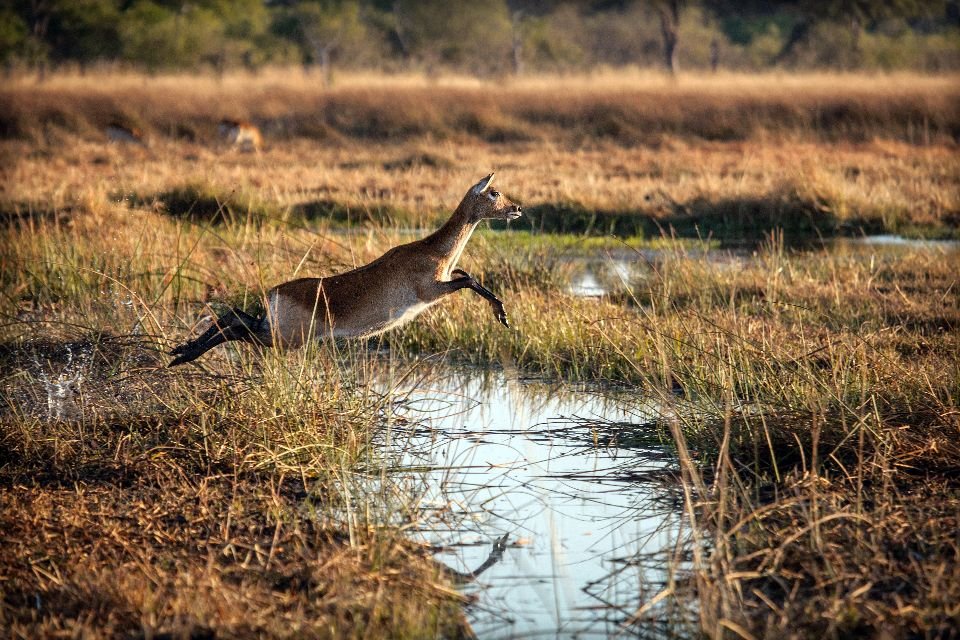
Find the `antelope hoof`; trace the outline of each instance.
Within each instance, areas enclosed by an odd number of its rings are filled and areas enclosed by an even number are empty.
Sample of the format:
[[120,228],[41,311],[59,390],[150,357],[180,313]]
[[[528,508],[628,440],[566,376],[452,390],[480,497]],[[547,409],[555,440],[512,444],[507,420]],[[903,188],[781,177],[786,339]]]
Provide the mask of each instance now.
[[169,351],[167,355],[172,355],[174,356],[179,355],[185,352],[188,347],[188,343],[185,343],[178,346]]
[[495,308],[495,312],[497,320],[506,327],[510,328],[506,312],[501,305],[500,307]]

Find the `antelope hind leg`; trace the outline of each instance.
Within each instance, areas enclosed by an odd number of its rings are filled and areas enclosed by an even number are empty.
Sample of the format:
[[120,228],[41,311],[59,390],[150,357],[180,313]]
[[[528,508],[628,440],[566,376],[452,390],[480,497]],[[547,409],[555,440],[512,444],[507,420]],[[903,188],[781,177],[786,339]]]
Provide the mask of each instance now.
[[235,340],[245,340],[260,343],[255,331],[259,324],[259,320],[238,309],[232,311],[217,319],[211,327],[199,337],[171,350],[170,355],[177,356],[167,367],[171,367],[193,361],[211,349],[225,342]]

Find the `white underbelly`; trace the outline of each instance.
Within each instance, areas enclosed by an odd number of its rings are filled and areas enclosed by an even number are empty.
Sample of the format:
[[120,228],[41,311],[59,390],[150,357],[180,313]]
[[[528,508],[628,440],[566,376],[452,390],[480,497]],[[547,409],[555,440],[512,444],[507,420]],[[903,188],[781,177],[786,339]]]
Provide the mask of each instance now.
[[392,314],[391,327],[403,325],[412,320],[430,306],[430,304],[418,301],[405,307],[392,310]]
[[363,322],[358,323],[350,322],[348,318],[343,322],[336,322],[333,333],[335,337],[359,337],[376,335],[401,326],[411,321],[430,306],[414,297],[408,304],[396,305],[369,315]]
[[309,310],[284,300],[282,296],[272,296],[268,303],[268,319],[270,336],[288,346],[299,346],[308,336],[320,340],[327,338],[356,338],[376,335],[406,324],[432,305],[420,299],[411,291],[409,296],[403,296],[393,300],[391,305],[365,305],[355,309],[354,313],[344,314],[334,318],[332,328],[328,325],[327,318],[318,318]]

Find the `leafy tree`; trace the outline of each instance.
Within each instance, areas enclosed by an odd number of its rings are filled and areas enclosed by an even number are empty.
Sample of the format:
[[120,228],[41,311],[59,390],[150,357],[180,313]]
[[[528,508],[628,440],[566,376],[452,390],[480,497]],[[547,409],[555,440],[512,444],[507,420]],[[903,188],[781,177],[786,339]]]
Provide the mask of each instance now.
[[18,0],[12,5],[18,19],[3,20],[4,27],[11,35],[24,25],[30,34],[22,44],[30,53],[27,57],[44,60],[89,62],[100,59],[113,59],[119,54],[117,27],[120,14],[116,0]]
[[114,58],[119,54],[118,37],[119,9],[115,0],[59,0],[53,13],[48,30],[48,40],[56,60],[76,60],[82,62]]
[[9,62],[26,50],[30,43],[30,34],[26,23],[22,17],[9,8],[2,8],[0,12],[0,62]]
[[270,30],[272,18],[271,11],[262,0],[207,0],[202,6],[212,12],[221,20],[223,27],[222,49],[216,62],[220,68],[241,64],[248,68],[254,68],[277,55],[281,46]]
[[574,7],[568,5],[543,16],[525,16],[522,21],[522,34],[525,58],[539,68],[554,70],[578,66],[583,63],[586,55],[583,42],[571,36],[575,34],[583,35],[584,29],[576,31],[571,28],[583,19]]
[[332,56],[343,50],[349,50],[369,37],[361,17],[359,2],[353,1],[318,0],[300,2],[293,6],[287,15],[288,31],[308,54],[308,58],[320,66],[324,84],[328,86],[332,83]]
[[245,66],[251,69],[268,61],[299,60],[322,67],[324,81],[329,83],[334,64],[387,68],[413,63],[431,70],[445,65],[484,74],[511,68],[518,74],[525,67],[559,70],[594,65],[661,64],[672,74],[683,64],[705,68],[721,54],[726,65],[756,68],[780,63],[807,66],[949,69],[959,67],[957,29],[960,24],[960,0],[630,0],[334,0],[9,0],[0,3],[0,62],[24,61],[43,70],[48,63],[124,60],[150,69]]
[[[815,46],[835,49],[838,37],[844,42],[852,62],[856,62],[862,31],[867,26],[888,18],[912,18],[928,15],[945,15],[947,2],[943,0],[886,0],[879,2],[871,0],[703,0],[706,7],[723,20],[727,26],[741,25],[754,19],[759,31],[766,31],[772,21],[788,35],[772,62],[779,63],[795,59],[800,48]],[[745,33],[740,32],[739,39],[744,40]],[[847,29],[845,36],[839,27]],[[818,55],[818,59],[823,60],[824,55]]]
[[475,0],[471,2],[457,3],[444,0],[396,0],[393,9],[396,36],[405,57],[421,60],[430,70],[440,63],[458,66],[469,65],[473,71],[481,73],[499,69],[506,65],[513,46],[512,39],[511,17],[505,0]]
[[122,17],[120,28],[123,55],[128,60],[142,64],[152,70],[164,68],[194,68],[203,63],[217,64],[223,50],[224,38],[224,25],[213,11],[196,5],[183,5],[180,10],[172,10],[150,0],[139,0]]

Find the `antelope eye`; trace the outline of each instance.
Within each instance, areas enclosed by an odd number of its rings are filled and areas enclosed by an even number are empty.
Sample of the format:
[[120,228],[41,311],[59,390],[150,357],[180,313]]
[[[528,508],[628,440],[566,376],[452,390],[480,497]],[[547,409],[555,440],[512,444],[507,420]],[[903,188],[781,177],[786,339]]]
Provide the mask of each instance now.
[[499,197],[500,195],[500,193],[496,191],[491,191],[490,194],[491,195],[494,197]]

